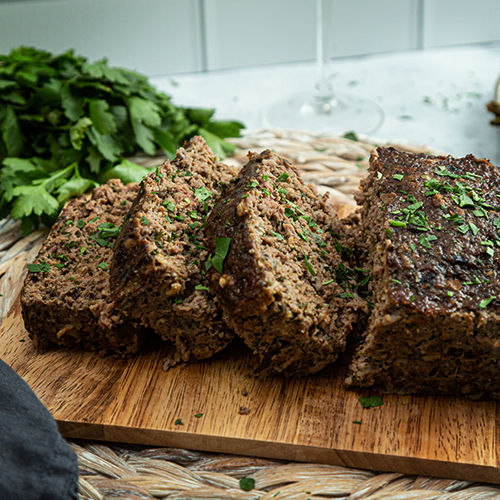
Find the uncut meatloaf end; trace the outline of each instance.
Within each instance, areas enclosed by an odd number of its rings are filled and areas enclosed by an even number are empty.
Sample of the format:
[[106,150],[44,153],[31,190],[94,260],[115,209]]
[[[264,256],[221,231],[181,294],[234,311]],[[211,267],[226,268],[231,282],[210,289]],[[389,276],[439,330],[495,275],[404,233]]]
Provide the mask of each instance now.
[[138,350],[146,335],[142,327],[137,328],[123,317],[111,298],[108,269],[112,254],[112,247],[124,219],[138,191],[137,183],[124,186],[119,180],[113,179],[106,184],[95,188],[90,198],[85,196],[72,200],[65,206],[33,264],[29,266],[29,270],[21,294],[22,313],[26,329],[37,348],[43,350],[56,345],[95,351],[103,354],[109,353],[123,357],[131,355]]
[[143,179],[139,193],[116,246],[111,269],[111,280],[116,300],[124,314],[132,320],[152,328],[166,340],[171,340],[177,350],[168,361],[168,365],[207,358],[227,345],[234,335],[222,322],[222,316],[215,299],[209,290],[200,265],[206,258],[206,250],[199,236],[199,231],[215,199],[219,196],[233,169],[220,163],[201,137],[195,137],[179,150],[175,159],[171,162],[167,161],[154,172]]
[[361,184],[362,191],[357,197],[362,217],[361,244],[363,251],[363,264],[372,274],[374,308],[368,322],[366,336],[351,364],[347,385],[373,388],[382,392],[402,394],[414,393],[465,396],[475,398],[500,398],[500,286],[499,279],[500,227],[498,190],[500,181],[497,171],[488,161],[471,155],[461,158],[404,153],[391,148],[378,148],[371,155],[369,175]]
[[219,200],[209,217],[206,229],[206,240],[211,253],[208,260],[211,286],[217,295],[224,311],[224,319],[259,357],[259,372],[278,372],[288,376],[300,376],[315,373],[336,359],[345,348],[346,339],[361,312],[366,312],[366,302],[359,297],[357,288],[363,273],[351,269],[342,254],[350,248],[342,225],[327,198],[319,198],[300,178],[297,167],[267,149],[260,154],[249,155],[249,161]]

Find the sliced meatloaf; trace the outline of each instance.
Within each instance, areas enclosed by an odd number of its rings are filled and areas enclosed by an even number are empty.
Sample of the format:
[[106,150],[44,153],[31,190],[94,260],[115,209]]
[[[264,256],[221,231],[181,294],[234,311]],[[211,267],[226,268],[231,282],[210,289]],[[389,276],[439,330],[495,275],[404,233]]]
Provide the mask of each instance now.
[[365,278],[363,271],[351,269],[346,260],[350,243],[344,233],[344,228],[327,200],[319,197],[300,179],[298,169],[271,151],[267,150],[259,154],[252,155],[230,187],[221,197],[208,219],[205,238],[211,254],[206,263],[210,276],[210,282],[221,303],[226,321],[260,358],[259,371],[275,371],[290,376],[306,375],[316,372],[334,360],[344,350],[347,334],[351,331],[360,311],[366,310],[366,302],[359,297],[357,291],[358,286]]
[[95,188],[90,198],[85,196],[73,200],[66,205],[33,264],[28,266],[29,271],[21,294],[22,312],[25,326],[36,347],[42,350],[54,345],[60,345],[126,356],[137,351],[145,335],[143,328],[137,329],[115,309],[109,286],[109,266],[113,250],[113,245],[126,215],[139,189],[138,184],[123,185],[119,180],[111,180],[106,184]]
[[374,308],[369,320],[366,337],[352,363],[348,384],[355,386],[372,387],[384,392],[462,395],[472,398],[488,397],[498,399],[500,395],[500,287],[499,278],[500,226],[498,190],[500,180],[496,169],[486,160],[469,156],[458,158],[404,153],[391,148],[380,148],[372,153],[369,177],[362,182],[362,191],[357,198],[362,218],[361,241],[364,251],[363,264],[372,274]]
[[214,297],[210,292],[199,264],[206,259],[206,250],[198,232],[215,199],[224,187],[224,180],[229,178],[232,172],[231,168],[220,163],[201,137],[195,137],[177,152],[176,158],[171,162],[167,161],[153,173],[143,179],[140,191],[117,243],[111,269],[111,281],[117,302],[126,316],[152,328],[165,339],[173,342],[178,350],[170,363],[207,358],[224,347],[234,335],[224,325]]

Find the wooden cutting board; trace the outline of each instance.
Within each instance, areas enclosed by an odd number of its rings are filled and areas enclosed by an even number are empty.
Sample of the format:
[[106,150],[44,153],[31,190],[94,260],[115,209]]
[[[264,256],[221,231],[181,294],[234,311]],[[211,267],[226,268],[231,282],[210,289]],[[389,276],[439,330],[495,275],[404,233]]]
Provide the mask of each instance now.
[[[459,398],[411,396],[383,396],[384,406],[364,410],[357,399],[361,396],[372,395],[368,390],[346,390],[343,386],[346,366],[339,366],[321,374],[298,380],[287,380],[278,376],[263,378],[255,377],[249,365],[250,353],[242,344],[236,343],[210,360],[164,372],[161,364],[167,352],[166,345],[152,343],[139,355],[131,360],[102,358],[90,353],[60,350],[41,355],[35,352],[24,328],[18,298],[0,329],[0,357],[25,379],[53,415],[65,437],[167,446],[252,456],[334,464],[352,467],[500,483],[499,451],[496,444],[499,439],[500,417],[496,402],[474,402]],[[342,212],[350,212],[353,207],[345,207]]]

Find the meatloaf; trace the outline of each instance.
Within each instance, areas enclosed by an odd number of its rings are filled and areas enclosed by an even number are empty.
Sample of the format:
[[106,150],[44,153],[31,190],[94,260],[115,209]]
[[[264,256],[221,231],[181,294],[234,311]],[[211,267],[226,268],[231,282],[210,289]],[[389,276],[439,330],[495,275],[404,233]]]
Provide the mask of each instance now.
[[500,234],[500,201],[497,195],[500,181],[497,171],[488,161],[471,155],[461,158],[404,153],[391,148],[378,148],[371,156],[369,177],[362,182],[357,201],[361,206],[361,244],[364,250],[363,264],[372,274],[374,308],[368,323],[366,336],[353,361],[347,383],[352,386],[371,387],[384,392],[402,394],[413,393],[463,395],[472,398],[500,398],[500,287],[499,278]]
[[110,293],[109,268],[114,243],[124,219],[139,189],[136,183],[124,186],[119,180],[111,180],[106,184],[95,188],[91,197],[84,196],[73,200],[66,205],[34,262],[27,267],[29,271],[21,294],[22,312],[25,326],[36,347],[42,350],[54,345],[60,345],[126,356],[136,352],[145,336],[143,328],[137,329],[116,310]]
[[201,137],[195,137],[177,152],[176,158],[171,162],[167,161],[153,173],[143,179],[139,194],[132,208],[116,246],[111,268],[111,281],[117,302],[126,316],[152,328],[166,340],[173,341],[176,351],[169,363],[207,358],[224,347],[232,339],[233,333],[223,325],[221,313],[205,281],[200,265],[206,258],[206,249],[200,236],[199,231],[215,199],[224,187],[224,180],[230,178],[232,172],[231,168],[220,163]]
[[211,254],[205,264],[209,272],[211,286],[220,300],[225,320],[258,356],[260,363],[257,371],[276,371],[291,377],[315,373],[337,358],[344,349],[347,335],[351,331],[360,311],[366,310],[366,302],[359,297],[357,287],[366,277],[361,269],[353,270],[345,260],[350,251],[348,238],[343,234],[344,228],[326,198],[319,198],[300,178],[297,168],[271,151],[267,150],[259,154],[250,155],[249,160],[227,191],[223,194],[207,220],[206,239]]

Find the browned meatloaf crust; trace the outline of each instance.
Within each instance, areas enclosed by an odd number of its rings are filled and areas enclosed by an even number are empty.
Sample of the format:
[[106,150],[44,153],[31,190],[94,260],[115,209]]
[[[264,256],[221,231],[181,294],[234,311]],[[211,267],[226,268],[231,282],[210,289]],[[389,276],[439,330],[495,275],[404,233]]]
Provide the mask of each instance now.
[[[259,357],[261,364],[257,371],[272,370],[290,376],[306,375],[316,372],[334,360],[344,349],[347,336],[356,320],[358,311],[366,308],[366,303],[357,296],[355,288],[362,273],[350,269],[340,255],[342,250],[348,251],[347,239],[341,235],[344,229],[326,199],[321,199],[300,180],[298,169],[267,149],[262,153],[253,155],[210,214],[207,226],[207,243],[212,254],[207,264],[210,273],[211,285],[221,301],[226,321]],[[229,241],[229,250],[225,257],[224,247]]]
[[37,348],[42,350],[53,345],[61,345],[126,356],[136,352],[146,333],[136,329],[114,308],[114,303],[110,295],[109,274],[108,270],[113,244],[125,217],[138,191],[138,184],[124,185],[117,179],[94,189],[90,199],[84,196],[73,200],[66,205],[29,271],[21,295],[22,310],[25,326]]
[[206,251],[198,233],[214,200],[220,193],[224,185],[223,181],[231,176],[231,168],[220,163],[201,137],[195,137],[177,152],[177,157],[171,162],[167,161],[153,173],[143,179],[140,191],[116,246],[111,269],[111,282],[116,293],[116,299],[124,313],[130,318],[152,328],[164,338],[173,342],[178,350],[171,362],[207,358],[224,347],[234,334],[222,324],[221,314],[200,270],[200,263],[206,259]]
[[365,265],[373,274],[373,300],[375,305],[368,324],[367,335],[352,364],[348,384],[356,386],[370,386],[384,392],[464,395],[473,398],[487,397],[499,399],[500,395],[500,309],[499,256],[500,201],[497,195],[500,183],[497,171],[487,160],[479,160],[470,155],[460,159],[404,153],[391,148],[380,148],[372,153],[369,177],[362,182],[362,191],[357,200],[361,207],[362,224],[361,241],[365,251]]

